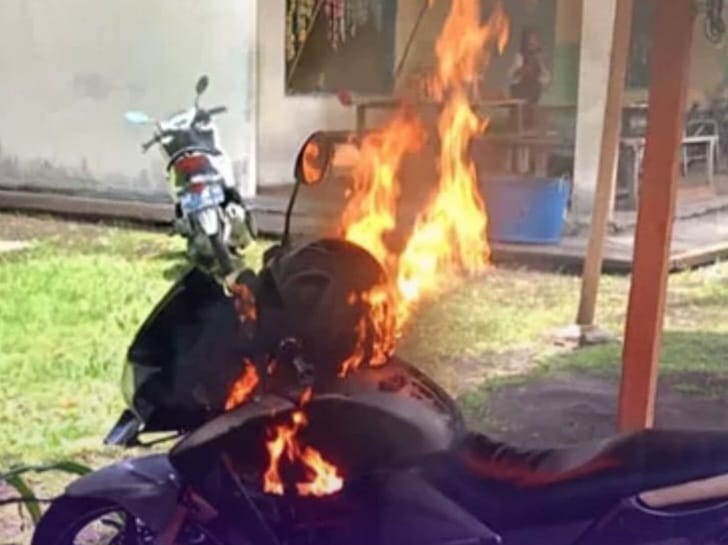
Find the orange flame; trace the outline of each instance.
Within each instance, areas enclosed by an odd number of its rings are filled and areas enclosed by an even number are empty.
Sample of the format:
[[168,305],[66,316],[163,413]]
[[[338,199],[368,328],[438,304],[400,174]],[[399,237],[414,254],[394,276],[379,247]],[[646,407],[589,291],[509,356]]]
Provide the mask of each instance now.
[[509,39],[510,25],[501,2],[497,2],[486,24],[481,25],[480,0],[453,0],[451,9],[436,43],[435,50],[437,61],[437,67],[432,83],[434,94],[438,99],[442,99],[444,93],[449,90],[463,88],[474,81],[481,67],[488,64],[490,57],[490,45],[495,44],[498,52],[502,53]]
[[257,315],[256,300],[254,295],[250,289],[246,284],[240,284],[234,283],[229,286],[231,291],[234,296],[233,300],[237,314],[242,322],[253,322],[257,320]]
[[[296,410],[291,417],[291,423],[273,427],[270,439],[265,443],[269,456],[268,466],[263,476],[263,488],[266,493],[278,495],[284,495],[285,487],[280,473],[280,469],[284,454],[289,463],[299,463],[305,471],[306,481],[295,484],[297,493],[302,496],[314,496],[319,497],[333,494],[342,489],[344,481],[335,465],[325,460],[319,451],[310,446],[302,446],[296,436],[308,423],[306,416],[301,410]],[[301,396],[300,403],[303,407],[312,397],[312,390],[308,387]]]
[[259,382],[259,378],[256,370],[253,364],[247,359],[245,359],[243,372],[240,377],[236,380],[232,387],[225,404],[225,410],[228,411],[246,402],[250,397]]
[[477,179],[474,166],[467,156],[468,143],[480,132],[484,126],[472,110],[463,92],[457,89],[452,95],[441,115],[438,128],[441,140],[439,189],[424,211],[418,218],[413,233],[400,257],[397,281],[405,309],[401,311],[403,321],[407,319],[413,305],[422,298],[434,294],[450,284],[462,273],[471,274],[482,272],[489,260],[489,249],[486,237],[487,219],[484,204],[477,187]]
[[293,456],[291,453],[295,452],[296,445],[294,439],[295,436],[298,431],[298,427],[294,424],[288,426],[284,425],[276,426],[273,433],[273,438],[265,443],[270,458],[268,467],[263,476],[263,486],[264,492],[279,495],[283,495],[284,491],[284,485],[280,473],[279,468],[284,452],[288,453],[288,457],[292,460]]
[[306,404],[312,399],[313,395],[313,391],[311,387],[307,387],[303,392],[300,399],[300,405],[302,406]]
[[418,150],[423,143],[424,129],[420,121],[407,112],[401,111],[383,130],[368,134],[360,145],[360,158],[355,166],[353,174],[353,187],[342,219],[344,238],[365,248],[385,267],[396,266],[396,256],[391,255],[383,238],[396,227],[396,212],[399,190],[398,169],[403,157],[407,154]]
[[[392,324],[381,321],[389,315],[377,315],[372,306],[369,318],[378,323],[375,329],[375,346],[390,346],[406,324],[418,302],[450,287],[463,276],[480,273],[488,267],[490,253],[486,236],[487,218],[483,201],[478,190],[475,168],[468,156],[469,143],[488,125],[472,109],[465,90],[476,78],[480,67],[488,63],[493,45],[501,53],[509,40],[509,22],[501,3],[497,3],[486,23],[481,25],[480,0],[452,0],[451,8],[435,47],[437,67],[428,84],[430,94],[443,104],[437,125],[440,143],[438,184],[435,192],[416,219],[414,228],[403,250],[397,255],[387,247],[386,236],[396,228],[397,207],[400,190],[398,172],[404,156],[419,149],[426,136],[421,122],[415,117],[401,113],[381,130],[365,138],[360,148],[360,159],[354,170],[353,193],[342,216],[343,234],[346,239],[365,248],[377,258],[394,280],[396,289],[388,303],[396,309],[396,318]],[[366,329],[361,323],[356,334],[361,341],[354,354],[342,364],[342,375],[361,364]]]
[[342,378],[352,371],[358,368],[367,357],[366,350],[367,345],[371,348],[371,353],[368,359],[371,366],[384,365],[393,351],[396,339],[396,317],[393,304],[397,296],[387,284],[376,286],[368,291],[358,294],[354,293],[349,296],[349,304],[363,304],[365,310],[355,329],[356,337],[355,346],[353,352],[341,365],[339,374]]
[[319,497],[329,495],[338,491],[343,487],[343,480],[339,474],[336,466],[326,461],[318,451],[310,447],[306,447],[301,454],[301,460],[308,469],[308,481],[296,485],[298,493],[303,496],[314,496]]

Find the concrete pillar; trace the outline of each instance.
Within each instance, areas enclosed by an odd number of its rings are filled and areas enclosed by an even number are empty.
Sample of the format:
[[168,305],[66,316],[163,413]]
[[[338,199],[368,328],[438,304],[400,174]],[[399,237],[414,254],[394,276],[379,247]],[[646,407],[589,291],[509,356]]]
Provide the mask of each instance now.
[[602,144],[601,140],[604,122],[610,61],[616,0],[583,0],[580,55],[574,177],[574,188],[572,204],[572,220],[578,223],[588,223],[591,216],[596,185],[599,159]]

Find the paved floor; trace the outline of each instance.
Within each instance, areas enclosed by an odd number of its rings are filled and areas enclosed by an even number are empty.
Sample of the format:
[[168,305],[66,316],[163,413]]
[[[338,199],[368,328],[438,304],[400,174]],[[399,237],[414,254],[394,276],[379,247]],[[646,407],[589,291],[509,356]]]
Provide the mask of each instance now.
[[[726,191],[716,196],[704,183],[685,187],[680,191],[673,233],[672,264],[673,269],[702,265],[728,256],[728,188],[721,177],[720,184]],[[158,223],[171,221],[172,209],[169,204],[84,198],[65,195],[0,190],[0,207],[18,210],[52,211],[89,217],[126,219]],[[348,182],[340,177],[332,176],[318,186],[302,188],[292,221],[292,234],[295,239],[337,234]],[[537,245],[492,243],[494,260],[543,268],[558,268],[579,271],[583,262],[588,233],[582,232],[572,236],[565,236],[559,245]],[[433,189],[427,182],[432,166],[419,161],[406,165],[408,176],[414,181],[403,188],[398,220],[398,232],[392,237],[392,241],[405,241],[414,219]],[[615,228],[607,240],[604,270],[624,272],[631,271],[636,214],[633,210],[615,213]],[[256,218],[263,234],[276,236],[282,233],[284,215],[291,189],[290,185],[262,189],[254,201]],[[7,243],[7,248],[14,249],[12,240]],[[15,238],[11,232],[6,238]]]
[[[728,199],[724,195],[705,199],[681,199],[674,224],[671,258],[673,269],[699,266],[728,256]],[[306,237],[335,233],[344,203],[344,184],[330,179],[320,186],[302,189],[292,222],[293,234]],[[589,236],[586,230],[574,236],[565,236],[559,245],[544,245],[492,243],[493,255],[496,262],[506,262],[546,268],[581,269]],[[633,257],[634,229],[636,216],[635,212],[621,212],[619,228],[607,237],[605,252],[605,271],[626,272],[631,270]],[[290,191],[289,187],[264,188],[258,198],[259,214],[266,226],[282,225],[281,219]],[[410,200],[402,199],[411,205],[403,207],[400,214],[401,224],[409,226],[416,212],[416,197]]]

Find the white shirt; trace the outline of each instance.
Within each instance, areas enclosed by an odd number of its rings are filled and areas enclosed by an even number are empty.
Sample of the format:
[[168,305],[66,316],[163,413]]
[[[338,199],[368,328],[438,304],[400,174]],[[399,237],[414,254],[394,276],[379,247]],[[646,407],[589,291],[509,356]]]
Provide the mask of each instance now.
[[[520,74],[518,73],[524,64],[524,58],[522,53],[519,52],[515,54],[514,62],[508,72],[508,76],[510,84],[514,84],[518,82],[520,78]],[[546,66],[542,64],[538,82],[545,88],[550,82],[551,76]]]

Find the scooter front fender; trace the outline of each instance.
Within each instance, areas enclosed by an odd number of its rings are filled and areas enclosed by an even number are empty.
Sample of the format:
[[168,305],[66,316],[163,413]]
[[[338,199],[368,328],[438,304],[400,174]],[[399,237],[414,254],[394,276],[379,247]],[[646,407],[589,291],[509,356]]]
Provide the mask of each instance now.
[[174,518],[181,491],[180,478],[165,455],[160,454],[133,459],[111,465],[88,474],[70,484],[66,490],[66,494],[73,497],[90,497],[112,501],[139,519],[154,532],[160,532],[167,528]]
[[217,234],[220,228],[220,219],[218,209],[217,207],[208,207],[195,213],[195,220],[204,234],[208,236],[212,236]]

